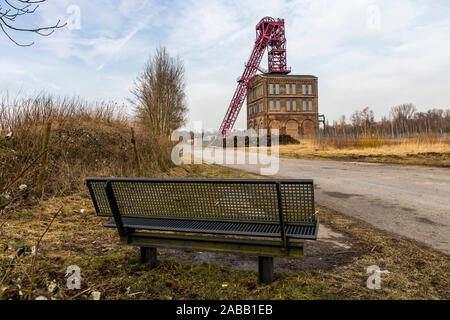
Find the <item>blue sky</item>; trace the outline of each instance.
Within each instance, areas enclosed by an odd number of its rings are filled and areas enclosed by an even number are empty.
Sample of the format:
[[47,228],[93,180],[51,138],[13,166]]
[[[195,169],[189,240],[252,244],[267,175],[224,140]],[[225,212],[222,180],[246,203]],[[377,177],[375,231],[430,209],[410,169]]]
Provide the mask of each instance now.
[[[394,105],[411,102],[422,110],[430,108],[450,108],[450,1],[446,0],[320,0],[276,1],[245,0],[237,1],[208,1],[78,0],[49,0],[28,23],[35,24],[55,23],[58,18],[64,21],[74,16],[72,8],[80,10],[80,28],[59,30],[49,38],[16,35],[16,39],[25,42],[33,39],[35,45],[29,48],[18,48],[0,34],[0,93],[31,95],[44,91],[60,96],[79,95],[91,101],[111,100],[126,101],[135,79],[156,47],[164,44],[172,55],[178,55],[184,60],[186,69],[189,122],[203,121],[205,128],[217,128],[220,124],[236,87],[236,78],[242,74],[244,64],[250,55],[255,38],[255,25],[264,16],[284,18],[286,23],[288,65],[292,67],[292,74],[313,74],[319,76],[319,111],[333,121],[344,113],[348,118],[353,111],[368,106],[374,110],[378,119]],[[235,127],[245,127],[245,113],[241,112]],[[262,63],[262,68],[268,68],[266,55]]]

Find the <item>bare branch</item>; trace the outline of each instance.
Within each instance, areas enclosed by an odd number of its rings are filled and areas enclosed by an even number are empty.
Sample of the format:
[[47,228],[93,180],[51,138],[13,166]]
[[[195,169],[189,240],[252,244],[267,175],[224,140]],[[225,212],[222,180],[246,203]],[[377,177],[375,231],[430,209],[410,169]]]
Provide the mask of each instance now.
[[34,42],[23,44],[14,39],[11,32],[27,32],[36,34],[40,36],[49,36],[54,33],[55,30],[65,27],[68,23],[61,24],[60,19],[55,25],[40,27],[19,27],[15,24],[17,18],[26,15],[33,15],[39,7],[39,4],[48,1],[46,0],[3,0],[4,6],[0,3],[0,28],[10,41],[19,46],[24,47],[32,46]]

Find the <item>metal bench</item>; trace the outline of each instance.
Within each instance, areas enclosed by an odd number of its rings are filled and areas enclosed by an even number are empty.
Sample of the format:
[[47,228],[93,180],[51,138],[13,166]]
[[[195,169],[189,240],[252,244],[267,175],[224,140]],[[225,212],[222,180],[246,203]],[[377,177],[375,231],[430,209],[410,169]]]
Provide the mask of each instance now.
[[255,179],[251,180],[183,179],[91,178],[87,178],[86,182],[96,211],[98,216],[113,217],[104,227],[117,228],[122,244],[140,246],[142,262],[149,262],[152,269],[156,264],[156,248],[175,248],[257,255],[259,259],[259,281],[270,284],[273,280],[273,257],[303,258],[303,244],[300,239],[316,239],[319,223],[315,216],[314,201],[314,186],[312,180],[277,180]]

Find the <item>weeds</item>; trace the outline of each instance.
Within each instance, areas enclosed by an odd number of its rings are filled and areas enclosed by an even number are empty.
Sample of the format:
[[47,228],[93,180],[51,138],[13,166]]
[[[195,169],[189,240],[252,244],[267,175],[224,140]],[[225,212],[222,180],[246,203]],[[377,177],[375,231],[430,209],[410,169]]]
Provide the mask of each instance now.
[[320,159],[350,161],[369,162],[424,165],[450,167],[450,138],[437,138],[435,134],[406,139],[383,139],[376,136],[367,136],[361,139],[328,138],[324,138],[313,140],[302,140],[300,145],[288,145],[279,147],[279,153],[280,157],[288,158],[309,159]]
[[[28,172],[35,172],[39,171],[37,186],[29,190],[36,191],[40,195],[39,200],[39,211],[37,229],[37,239],[35,243],[31,248],[31,267],[29,272],[28,267],[24,260],[29,260],[25,256],[25,247],[21,245],[13,244],[9,241],[7,237],[4,237],[4,243],[6,250],[12,250],[12,262],[5,271],[0,282],[0,288],[3,288],[3,284],[8,277],[9,273],[16,268],[20,268],[21,275],[27,277],[29,284],[28,293],[25,297],[31,299],[33,295],[33,284],[36,268],[36,264],[38,257],[40,244],[52,225],[55,219],[61,210],[56,212],[43,233],[41,233],[41,228],[42,216],[44,209],[45,180],[47,171],[48,157],[48,146],[50,138],[51,126],[51,122],[47,122],[44,135],[42,139],[42,144],[41,153],[38,157],[41,159],[40,164],[37,168],[32,168],[36,164],[36,160],[26,165],[24,169],[20,171],[19,175],[13,179],[3,187],[0,198],[8,198],[4,195],[9,195],[10,189],[14,186],[22,181],[26,177]],[[3,226],[9,222],[7,211],[9,208],[19,196],[16,197],[8,200],[0,206],[0,219],[1,217],[0,231],[3,235]],[[18,189],[22,191],[28,189],[27,185],[22,184]],[[14,283],[14,279],[10,278],[9,284]],[[19,290],[19,297],[23,295],[23,291]],[[20,288],[19,284],[16,285]]]
[[[167,137],[156,137],[150,136],[141,131],[136,131],[134,140],[131,133],[132,121],[126,117],[115,103],[106,103],[91,105],[79,99],[57,99],[50,96],[39,96],[33,99],[16,100],[10,103],[6,100],[0,101],[0,169],[0,191],[7,181],[11,181],[20,174],[24,163],[28,163],[41,154],[41,142],[46,122],[52,121],[52,142],[49,146],[48,178],[46,182],[46,195],[51,196],[60,196],[80,191],[84,186],[83,179],[88,175],[105,176],[135,176],[140,175],[151,176],[161,170],[168,170],[172,165],[170,154],[172,143]],[[39,172],[29,172],[23,183],[36,186]],[[136,153],[132,141],[138,141],[139,163],[135,165]]]

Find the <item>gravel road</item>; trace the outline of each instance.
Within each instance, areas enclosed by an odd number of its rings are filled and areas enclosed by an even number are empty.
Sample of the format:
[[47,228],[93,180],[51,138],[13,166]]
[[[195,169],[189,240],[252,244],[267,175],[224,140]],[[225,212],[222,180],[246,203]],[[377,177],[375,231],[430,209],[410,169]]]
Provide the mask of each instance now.
[[[280,159],[279,170],[275,177],[284,178],[313,178],[316,186],[316,201],[320,204],[343,214],[357,219],[371,226],[389,233],[412,239],[447,254],[450,254],[450,169],[444,168],[427,167],[329,161],[318,161],[291,159]],[[261,165],[247,164],[228,164],[227,167],[260,174]]]

